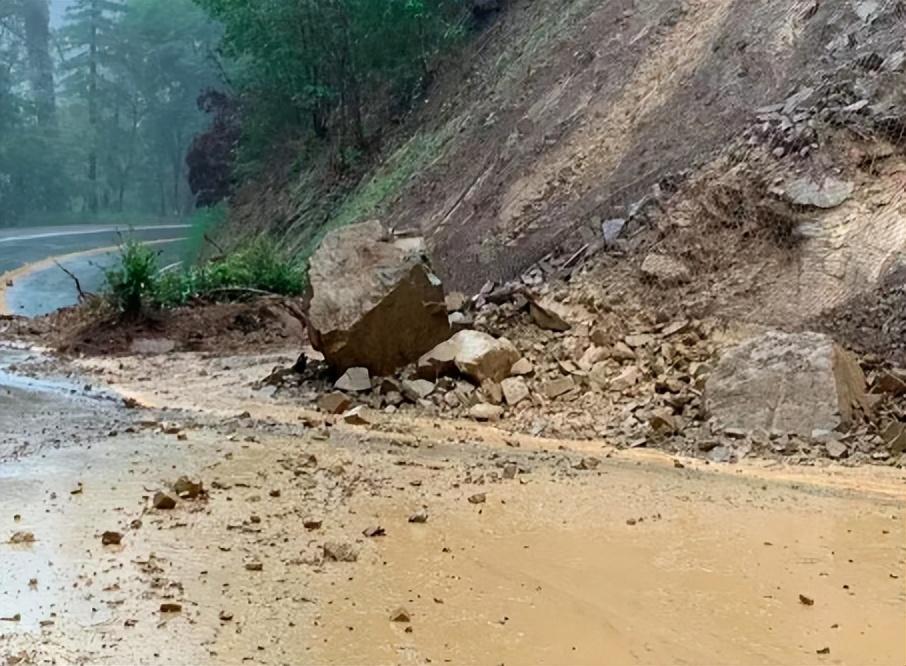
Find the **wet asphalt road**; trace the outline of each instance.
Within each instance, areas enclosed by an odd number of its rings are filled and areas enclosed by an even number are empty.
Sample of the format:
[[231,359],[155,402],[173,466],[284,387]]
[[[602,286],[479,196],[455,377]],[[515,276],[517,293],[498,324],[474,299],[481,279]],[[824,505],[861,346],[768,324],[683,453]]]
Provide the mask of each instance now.
[[[129,229],[121,226],[100,225],[92,226],[0,230],[0,274],[53,257],[59,257],[118,245],[125,236],[155,243],[161,253],[160,264],[165,265],[179,259],[181,245],[178,241],[186,232],[186,225],[166,225]],[[77,291],[71,279],[54,265],[21,278],[6,292],[8,312],[29,316],[44,314],[59,308],[74,304],[77,300]],[[104,253],[64,259],[60,262],[78,277],[85,291],[96,291],[102,283],[104,269],[110,266],[116,259],[115,254]]]

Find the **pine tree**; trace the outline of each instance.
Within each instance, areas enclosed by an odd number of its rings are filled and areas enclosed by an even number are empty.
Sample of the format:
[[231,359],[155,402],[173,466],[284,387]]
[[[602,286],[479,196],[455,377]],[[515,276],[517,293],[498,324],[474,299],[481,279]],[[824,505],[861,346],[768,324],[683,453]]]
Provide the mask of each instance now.
[[70,90],[83,98],[87,106],[89,127],[91,133],[88,155],[88,207],[93,214],[99,211],[98,183],[98,151],[101,110],[113,87],[109,74],[117,57],[119,43],[117,38],[116,23],[125,10],[125,4],[120,0],[77,0],[67,11],[64,34],[68,56],[66,66],[69,71],[66,83]]

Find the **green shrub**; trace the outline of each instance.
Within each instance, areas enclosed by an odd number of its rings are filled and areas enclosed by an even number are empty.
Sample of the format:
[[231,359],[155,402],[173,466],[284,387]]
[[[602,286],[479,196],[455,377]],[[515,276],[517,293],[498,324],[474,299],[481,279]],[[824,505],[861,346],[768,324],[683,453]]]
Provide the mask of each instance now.
[[106,289],[109,298],[116,309],[127,316],[136,316],[156,300],[158,268],[157,255],[153,250],[135,240],[127,240],[121,247],[120,260],[119,264],[105,271]]
[[157,254],[135,240],[123,243],[119,265],[106,272],[106,292],[113,305],[124,314],[137,315],[149,307],[164,308],[185,305],[195,300],[230,301],[261,293],[289,296],[300,296],[307,285],[306,266],[279,248],[275,242],[266,238],[258,238],[241,247],[224,258],[207,262],[184,269],[160,273],[158,269]]

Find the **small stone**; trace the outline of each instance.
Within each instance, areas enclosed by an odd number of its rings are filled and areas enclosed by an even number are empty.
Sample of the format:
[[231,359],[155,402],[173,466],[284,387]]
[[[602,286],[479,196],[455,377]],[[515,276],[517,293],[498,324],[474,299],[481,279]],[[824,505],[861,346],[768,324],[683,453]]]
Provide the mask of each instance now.
[[204,494],[204,488],[202,482],[195,482],[184,476],[176,481],[173,486],[173,490],[180,498],[194,500]]
[[815,602],[814,599],[802,594],[799,594],[799,600],[801,604],[808,606],[813,606]]
[[515,406],[530,396],[530,392],[526,381],[520,377],[511,377],[503,381],[501,385],[503,396],[508,406]]
[[252,560],[244,564],[244,568],[249,571],[256,572],[263,571],[263,563],[257,560]]
[[435,391],[436,385],[434,382],[423,379],[415,379],[413,380],[406,380],[402,382],[401,388],[402,394],[407,400],[416,403],[420,400],[426,399]]
[[504,411],[502,407],[485,403],[480,403],[473,406],[469,411],[469,415],[474,419],[478,421],[498,421],[502,416]]
[[554,399],[563,395],[572,390],[575,386],[574,379],[570,376],[566,376],[546,382],[543,386],[542,390],[548,399]]
[[502,477],[506,480],[511,480],[515,478],[518,472],[518,466],[514,463],[507,463],[503,468]]
[[152,504],[155,509],[162,510],[170,510],[175,509],[176,505],[175,499],[163,492],[157,492],[153,497]]
[[358,558],[358,554],[354,547],[347,543],[335,542],[328,542],[323,545],[322,549],[325,560],[337,562],[355,562]]
[[817,655],[829,655],[830,653],[830,649],[829,647],[826,647],[816,650]]
[[161,613],[166,614],[171,614],[180,613],[182,610],[182,605],[178,603],[169,602],[165,603],[161,603],[159,608]]
[[340,414],[348,410],[352,405],[352,401],[346,394],[339,392],[333,392],[319,397],[318,404],[319,408],[324,412],[328,414]]
[[426,510],[419,510],[408,517],[408,522],[414,524],[425,524],[428,520],[428,514]]
[[468,502],[475,505],[482,504],[486,503],[486,493],[480,493],[471,496],[468,498]]
[[558,332],[565,332],[572,328],[571,324],[564,318],[562,308],[559,304],[549,299],[537,300],[530,301],[530,314],[535,324],[543,329]]
[[371,390],[372,387],[370,374],[367,368],[359,367],[353,367],[346,371],[335,384],[335,388],[339,391],[354,392],[363,392]]
[[118,532],[112,531],[107,531],[102,534],[102,544],[105,546],[116,545],[120,545],[122,541],[122,534]]
[[830,441],[825,444],[825,447],[829,457],[833,459],[839,459],[845,457],[848,453],[848,448],[844,443],[837,441]]
[[390,613],[390,621],[397,623],[407,623],[411,622],[411,617],[409,613],[403,608],[399,608]]
[[630,366],[622,371],[620,375],[613,379],[610,383],[609,388],[614,391],[624,391],[636,385],[642,377],[641,371],[636,366]]
[[317,530],[321,528],[323,524],[322,520],[318,518],[306,518],[303,522],[303,527],[308,530],[312,531]]
[[627,346],[633,349],[643,348],[651,345],[654,341],[654,337],[646,334],[641,334],[639,335],[630,335],[625,338],[625,342]]
[[464,309],[467,302],[467,297],[461,292],[451,292],[445,295],[445,305],[448,313],[458,312]]
[[363,530],[363,535],[368,538],[372,538],[386,536],[386,531],[383,527],[377,526],[373,526]]
[[676,258],[667,255],[655,253],[650,253],[645,258],[642,264],[641,270],[644,276],[655,281],[666,284],[678,284],[685,283],[691,280],[691,272],[685,264]]
[[533,374],[534,370],[533,364],[527,358],[522,358],[512,366],[511,373],[512,376],[527,376]]
[[342,415],[342,420],[349,425],[355,425],[362,426],[371,424],[371,420],[369,417],[369,413],[367,408],[363,406],[358,406],[346,412]]
[[636,353],[624,342],[617,342],[610,351],[611,358],[621,362],[636,360],[637,356]]
[[503,402],[504,396],[501,384],[491,379],[486,379],[481,384],[481,390],[484,397],[487,402],[493,405],[499,405]]
[[597,458],[591,457],[583,458],[577,466],[577,469],[585,471],[590,471],[598,468],[601,461]]
[[218,617],[220,621],[224,622],[228,622],[232,621],[234,617],[233,613],[226,611],[221,611]]

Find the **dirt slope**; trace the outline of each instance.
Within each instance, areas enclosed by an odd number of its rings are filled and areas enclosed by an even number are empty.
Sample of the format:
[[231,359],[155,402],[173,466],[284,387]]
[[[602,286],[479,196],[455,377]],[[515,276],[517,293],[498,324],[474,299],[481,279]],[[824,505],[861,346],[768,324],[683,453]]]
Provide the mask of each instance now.
[[484,44],[472,54],[471,75],[454,85],[463,97],[440,95],[436,105],[442,120],[431,130],[451,137],[433,167],[422,172],[390,211],[389,217],[421,225],[433,236],[442,270],[455,286],[475,289],[486,279],[509,279],[585,225],[594,233],[597,220],[623,216],[659,182],[665,187],[726,152],[756,119],[756,109],[783,101],[803,86],[815,86],[829,79],[847,80],[866,74],[856,63],[871,53],[888,54],[903,46],[904,23],[898,3],[783,1],[673,0],[594,2],[513,2]]

